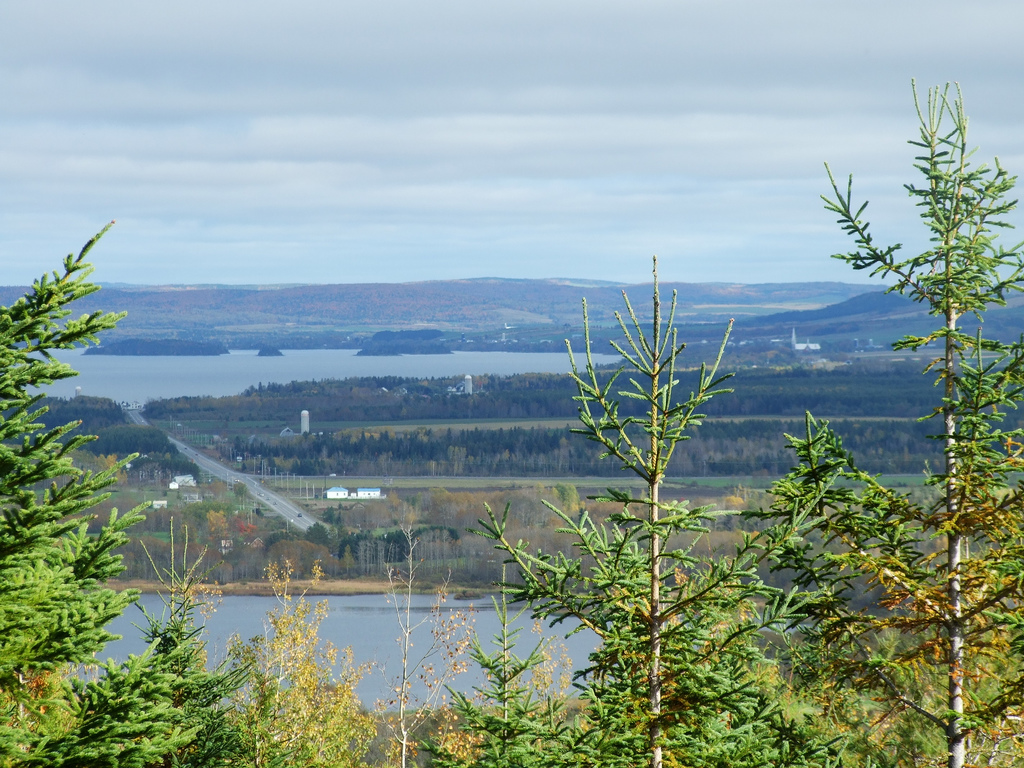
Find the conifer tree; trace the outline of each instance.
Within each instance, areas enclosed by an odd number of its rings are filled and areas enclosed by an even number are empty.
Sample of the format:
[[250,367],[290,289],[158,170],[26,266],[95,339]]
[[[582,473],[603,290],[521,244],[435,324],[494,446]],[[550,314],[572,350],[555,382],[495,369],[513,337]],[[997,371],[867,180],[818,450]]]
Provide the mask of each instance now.
[[[480,532],[493,540],[516,574],[501,586],[513,602],[527,604],[535,616],[557,623],[570,620],[596,635],[599,644],[579,678],[586,708],[576,728],[555,748],[579,764],[610,766],[664,765],[721,766],[807,765],[827,759],[827,751],[787,719],[757,675],[767,663],[759,648],[759,631],[788,622],[796,613],[785,597],[756,579],[755,548],[747,537],[732,556],[703,557],[697,548],[717,513],[706,507],[691,507],[686,501],[663,498],[660,491],[671,456],[703,418],[699,411],[711,398],[728,392],[718,372],[728,333],[712,366],[700,365],[694,390],[680,397],[678,388],[683,348],[674,325],[675,295],[667,319],[663,317],[655,263],[651,329],[647,333],[626,297],[627,321],[617,315],[625,341],[614,345],[626,364],[611,376],[599,374],[593,363],[585,302],[586,366],[580,370],[570,349],[581,425],[573,431],[601,445],[604,457],[619,463],[625,472],[642,481],[642,493],[611,489],[601,500],[617,502],[622,508],[604,524],[595,524],[586,511],[571,515],[553,508],[574,540],[575,556],[531,551],[528,544],[507,538],[507,518],[489,512]],[[622,416],[619,406],[620,397],[641,401],[647,411],[642,417]]]
[[[934,356],[923,372],[936,380],[935,409],[916,415],[935,424],[933,439],[943,445],[944,465],[926,471],[931,497],[894,491],[861,469],[831,427],[808,416],[806,434],[789,438],[801,464],[774,486],[775,505],[758,515],[773,522],[770,547],[776,568],[789,569],[810,598],[807,617],[795,626],[791,651],[797,673],[820,698],[830,720],[870,736],[866,747],[878,763],[894,765],[1017,765],[1024,757],[1024,671],[1019,656],[1024,647],[1024,490],[1014,475],[1024,467],[1021,430],[1008,428],[1003,419],[1018,406],[1024,393],[1024,339],[1007,343],[983,336],[984,313],[1021,290],[1024,265],[1019,245],[1006,251],[994,242],[1016,202],[1009,197],[1016,180],[1001,166],[972,165],[961,93],[948,87],[929,90],[926,105],[917,104],[920,126],[915,167],[921,182],[906,186],[928,233],[929,245],[920,255],[904,257],[900,245],[878,247],[852,196],[852,178],[843,191],[829,172],[834,196],[822,198],[857,245],[852,253],[836,255],[856,269],[893,280],[891,289],[924,304],[937,322],[934,330],[925,336],[905,336],[894,349],[929,352]],[[877,702],[873,713],[860,694]],[[869,609],[862,608],[865,592],[871,597]]]
[[570,732],[566,719],[566,699],[555,688],[555,681],[546,676],[544,668],[550,661],[551,640],[543,640],[533,646],[525,656],[518,655],[515,648],[522,628],[514,625],[526,612],[526,607],[510,614],[507,592],[503,590],[497,598],[492,598],[500,628],[491,641],[493,650],[488,652],[474,632],[469,653],[472,660],[484,674],[486,682],[473,697],[453,690],[452,710],[459,720],[458,731],[444,731],[427,745],[437,768],[525,768],[532,766],[554,766],[573,763],[572,751],[565,748],[564,741]]
[[93,437],[69,435],[77,423],[46,430],[41,423],[40,386],[75,375],[73,369],[53,357],[53,352],[96,341],[96,333],[113,327],[120,315],[98,312],[70,320],[68,304],[98,289],[86,280],[91,270],[84,258],[106,228],[87,243],[78,256],[68,255],[61,269],[36,281],[29,292],[9,307],[0,307],[0,566],[0,766],[145,766],[187,743],[190,736],[171,704],[172,674],[151,668],[149,656],[133,657],[123,664],[105,663],[89,679],[77,676],[82,665],[96,664],[94,657],[113,636],[104,627],[138,597],[136,591],[115,592],[102,584],[123,570],[116,549],[126,541],[125,530],[140,518],[136,511],[119,517],[115,511],[95,536],[87,533],[92,507],[102,500],[120,465],[95,475],[75,467],[71,453]]
[[153,564],[162,587],[163,612],[158,616],[143,609],[145,624],[142,637],[152,646],[152,667],[172,675],[171,690],[172,704],[181,723],[192,734],[189,743],[165,755],[153,765],[162,768],[219,768],[240,764],[246,755],[247,738],[228,700],[248,681],[249,669],[243,666],[230,666],[225,660],[212,670],[207,669],[208,660],[202,626],[197,620],[197,613],[210,608],[211,589],[203,584],[202,556],[189,564],[187,537],[180,565],[176,562],[172,520],[171,537],[171,567],[162,572]]

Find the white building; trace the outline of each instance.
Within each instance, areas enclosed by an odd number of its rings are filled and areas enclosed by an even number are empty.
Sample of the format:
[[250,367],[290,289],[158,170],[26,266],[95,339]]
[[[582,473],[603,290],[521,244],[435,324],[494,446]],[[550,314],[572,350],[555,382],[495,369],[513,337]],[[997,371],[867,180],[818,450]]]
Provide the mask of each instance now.
[[196,482],[194,478],[191,474],[176,476],[173,479],[173,483],[177,483],[177,487],[183,487],[187,486],[194,487],[196,486]]
[[337,486],[327,489],[325,496],[328,499],[345,499],[349,498],[349,491],[343,487]]
[[820,344],[807,342],[805,343],[798,343],[797,340],[795,328],[792,329],[791,347],[793,351],[816,351],[820,350]]
[[307,410],[302,410],[300,414],[300,430],[301,434],[308,434],[310,430],[309,411]]
[[357,488],[356,491],[355,498],[364,499],[377,499],[381,498],[381,492],[380,488]]

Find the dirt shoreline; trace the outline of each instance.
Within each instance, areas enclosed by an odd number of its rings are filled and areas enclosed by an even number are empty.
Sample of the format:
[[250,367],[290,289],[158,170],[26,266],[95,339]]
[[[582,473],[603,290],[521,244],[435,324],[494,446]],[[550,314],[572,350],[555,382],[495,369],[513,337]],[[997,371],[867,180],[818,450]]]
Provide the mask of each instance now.
[[[348,596],[374,594],[386,594],[391,588],[386,580],[353,579],[349,580],[322,580],[314,586],[310,580],[291,580],[290,589],[292,595],[305,594],[311,596]],[[213,590],[225,596],[274,596],[274,591],[269,581],[251,581],[207,585]],[[116,591],[136,589],[146,594],[156,594],[168,591],[159,581],[151,580],[133,579],[129,580],[112,580],[106,584]],[[486,590],[451,587],[448,595],[457,598],[468,597],[477,598],[491,593]],[[428,595],[434,591],[433,587],[425,587],[414,591]]]
[[[310,580],[292,580],[290,588],[292,594],[303,594],[320,596],[343,595],[384,594],[389,590],[387,581],[367,580],[341,580],[321,581],[314,586]],[[235,582],[224,584],[209,584],[208,587],[224,595],[273,596],[274,592],[270,583],[266,581],[252,581],[248,582]],[[110,581],[107,586],[117,591],[129,589],[137,589],[144,593],[151,594],[166,592],[166,587],[156,580],[131,579]]]

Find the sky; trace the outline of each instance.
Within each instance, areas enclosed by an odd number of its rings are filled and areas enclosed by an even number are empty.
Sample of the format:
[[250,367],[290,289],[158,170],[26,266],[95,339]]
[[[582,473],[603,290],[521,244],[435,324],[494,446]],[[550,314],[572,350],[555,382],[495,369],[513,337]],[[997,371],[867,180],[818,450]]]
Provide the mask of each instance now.
[[1013,172],[1024,170],[1024,3],[1019,2],[720,0],[518,0],[512,4],[469,0],[290,0],[176,0],[172,3],[59,0],[35,3],[0,0],[0,284],[28,284],[114,218],[118,222],[92,253],[99,282],[227,284],[392,282],[485,277],[594,279],[634,283],[648,280],[654,253],[664,280],[702,282],[867,281],[829,255],[850,247],[818,197],[829,190],[823,162],[843,178],[853,172],[855,197],[867,199],[877,240],[921,248],[925,236],[902,184],[913,180],[913,150],[905,143],[917,133],[911,87],[960,82],[980,159],[998,158]]

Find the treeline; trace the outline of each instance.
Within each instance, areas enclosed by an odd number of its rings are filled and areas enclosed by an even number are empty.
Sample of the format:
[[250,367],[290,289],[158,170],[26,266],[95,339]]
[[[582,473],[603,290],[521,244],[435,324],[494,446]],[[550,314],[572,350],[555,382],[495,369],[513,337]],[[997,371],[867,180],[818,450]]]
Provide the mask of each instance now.
[[452,354],[451,348],[442,338],[443,334],[440,330],[422,330],[386,331],[377,332],[369,339],[363,342],[358,355],[363,356],[387,356],[407,354]]
[[97,430],[97,439],[85,445],[83,449],[98,455],[124,458],[132,454],[139,454],[131,463],[130,471],[125,472],[124,480],[130,484],[168,481],[176,475],[190,474],[198,478],[199,472],[197,465],[177,450],[164,433],[155,427],[124,424]]
[[463,378],[417,379],[389,376],[262,385],[251,387],[239,395],[224,397],[186,397],[155,401],[147,405],[146,414],[151,420],[168,419],[214,420],[227,422],[274,421],[284,424],[295,422],[301,410],[309,410],[314,422],[351,422],[449,419],[573,417],[576,413],[570,400],[575,390],[567,376],[540,374],[525,374],[511,377],[474,376],[474,396],[449,394],[448,387],[461,382]]
[[[458,430],[421,428],[413,431],[345,431],[332,436],[313,436],[253,443],[240,439],[222,449],[225,458],[259,452],[272,469],[301,475],[400,476],[609,476],[620,475],[619,466],[601,459],[597,445],[571,433],[568,428],[514,428]],[[802,435],[804,420],[739,419],[706,421],[673,455],[668,472],[677,477],[726,476],[776,476],[789,470],[795,458],[787,448],[786,434]],[[909,420],[838,420],[833,423],[849,448],[855,451],[867,472],[913,474],[941,460],[940,445],[924,438],[936,430],[934,423]]]
[[45,398],[40,402],[47,410],[38,420],[47,430],[75,422],[82,422],[70,433],[90,435],[96,438],[84,444],[80,450],[98,456],[122,459],[132,454],[139,454],[132,462],[131,469],[123,474],[122,481],[132,483],[164,482],[176,475],[187,474],[198,476],[198,467],[175,448],[160,429],[153,427],[125,423],[124,411],[113,401],[106,398],[80,396],[69,399]]
[[134,338],[104,343],[100,346],[85,348],[86,355],[148,356],[215,356],[229,353],[228,347],[219,341],[214,342],[177,339],[149,339]]
[[[296,421],[300,410],[309,410],[314,422],[385,422],[424,420],[576,418],[575,388],[567,374],[523,374],[511,376],[474,376],[474,394],[468,397],[447,392],[456,379],[416,379],[397,377],[373,377],[261,385],[229,397],[184,397],[148,403],[145,414],[152,419],[185,419],[230,422],[272,421],[287,425]],[[927,414],[934,392],[926,377],[919,376],[922,363],[879,365],[850,365],[831,370],[801,368],[740,370],[728,384],[736,393],[715,399],[709,406],[709,416],[800,416],[806,411],[829,417],[886,416],[900,418]],[[696,383],[697,371],[682,371],[678,395],[684,398]],[[622,404],[622,413],[630,413],[638,406],[626,399]],[[628,388],[628,374],[622,374],[621,383]]]
[[45,397],[38,404],[47,411],[37,420],[49,430],[77,421],[82,423],[72,434],[83,434],[94,435],[99,431],[111,427],[125,424],[124,412],[112,399],[80,395],[69,399]]
[[[568,484],[552,488],[539,486],[511,491],[461,492],[433,489],[401,497],[394,491],[385,499],[368,503],[341,503],[324,509],[322,520],[303,533],[286,527],[278,516],[236,508],[241,499],[217,498],[174,509],[152,509],[132,528],[130,540],[118,550],[125,569],[121,579],[148,579],[172,567],[175,548],[178,559],[187,554],[211,580],[222,584],[264,579],[267,566],[288,560],[296,578],[310,578],[317,564],[328,577],[383,579],[389,567],[406,562],[409,540],[402,529],[411,519],[419,576],[426,583],[438,583],[450,577],[460,585],[489,586],[500,578],[501,565],[484,539],[464,533],[477,525],[486,504],[496,509],[510,505],[510,530],[552,550],[569,552],[570,539],[558,530],[558,521],[544,501],[551,501],[573,513],[583,508],[575,488]],[[609,513],[610,505],[597,504],[591,512],[601,520]],[[93,531],[99,532],[100,521],[92,522]]]
[[[143,521],[133,528],[130,540],[118,550],[125,570],[120,577],[127,579],[153,579],[155,573],[164,573],[179,565],[182,557],[199,564],[200,569],[209,579],[222,584],[234,581],[263,580],[268,564],[289,561],[297,578],[308,578],[313,572],[314,564],[319,563],[326,575],[333,577],[345,575],[338,560],[322,541],[314,542],[283,529],[279,518],[237,513],[222,501],[196,503],[177,510],[159,509],[147,510]],[[173,548],[169,534],[173,531],[175,539]]]

